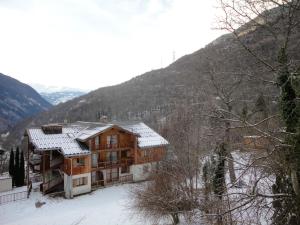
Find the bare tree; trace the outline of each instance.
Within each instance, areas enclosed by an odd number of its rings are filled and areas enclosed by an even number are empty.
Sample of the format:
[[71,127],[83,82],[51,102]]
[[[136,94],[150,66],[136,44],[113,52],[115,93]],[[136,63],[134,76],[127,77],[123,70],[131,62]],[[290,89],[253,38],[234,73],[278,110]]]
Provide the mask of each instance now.
[[133,208],[145,215],[152,220],[162,220],[167,218],[171,218],[173,224],[178,224],[181,216],[187,221],[193,221],[196,215],[202,207],[200,195],[201,195],[201,164],[202,158],[205,153],[200,147],[199,138],[200,131],[198,126],[194,126],[196,122],[194,116],[185,108],[178,108],[173,114],[163,129],[163,133],[171,144],[166,157],[160,164],[156,171],[152,175],[150,181],[138,187],[132,191],[133,198]]
[[[261,76],[266,83],[279,86],[280,92],[280,108],[281,120],[277,129],[271,132],[260,126],[268,120],[273,119],[277,115],[273,115],[258,122],[249,121],[234,113],[226,110],[236,121],[240,122],[240,126],[231,127],[230,129],[242,129],[247,128],[251,129],[263,137],[268,138],[273,147],[263,158],[269,162],[266,166],[270,172],[266,178],[275,175],[276,179],[273,179],[272,193],[264,194],[258,191],[260,181],[265,180],[260,178],[254,181],[252,195],[239,193],[240,199],[247,199],[245,204],[240,205],[240,207],[251,204],[259,198],[263,199],[272,198],[273,219],[273,223],[278,224],[300,224],[300,203],[299,183],[300,185],[299,142],[299,93],[295,84],[299,76],[299,60],[295,57],[294,48],[291,44],[291,40],[296,38],[299,31],[300,19],[300,0],[251,0],[247,1],[239,0],[220,0],[220,6],[224,16],[219,19],[220,28],[231,32],[248,53],[259,63],[263,66],[260,72]],[[273,57],[267,57],[261,49],[257,48],[254,43],[249,42],[249,37],[254,37],[259,33],[262,37],[270,39]],[[255,160],[244,169],[250,170],[258,160]],[[264,79],[263,74],[271,75]],[[237,206],[235,209],[242,209]]]

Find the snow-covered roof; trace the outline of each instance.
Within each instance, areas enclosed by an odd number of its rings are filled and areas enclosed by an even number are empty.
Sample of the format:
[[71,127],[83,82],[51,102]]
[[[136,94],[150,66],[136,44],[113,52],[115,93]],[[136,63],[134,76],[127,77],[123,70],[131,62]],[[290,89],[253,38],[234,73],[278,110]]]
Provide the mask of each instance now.
[[34,145],[36,150],[40,151],[49,150],[58,150],[62,152],[65,156],[80,155],[90,154],[90,152],[86,145],[81,142],[83,142],[97,134],[98,134],[114,126],[119,127],[124,130],[134,134],[138,137],[138,147],[141,148],[151,148],[151,147],[167,145],[170,144],[166,140],[157,133],[142,122],[120,123],[109,124],[86,122],[77,122],[73,124],[64,125],[62,129],[62,133],[56,134],[45,134],[41,128],[33,128],[27,129],[27,133],[30,139],[30,142]]
[[107,124],[109,125],[102,126],[91,128],[86,129],[80,132],[77,136],[77,140],[82,141],[84,141],[89,138],[99,133],[100,133],[113,126],[112,124]]
[[122,128],[138,135],[138,146],[141,148],[147,148],[151,147],[167,145],[169,144],[167,140],[166,140],[161,136],[145,124],[141,122],[138,123],[123,125],[120,124],[120,128],[121,126]]
[[45,134],[41,128],[32,128],[27,130],[27,134],[29,135],[30,141],[35,147],[37,151],[38,150],[40,151],[47,150],[57,150],[61,151],[63,155],[67,156],[74,155],[83,155],[90,154],[90,152],[87,147],[83,145],[76,141],[76,137],[79,131],[79,127],[68,127],[62,129],[62,133],[60,134]]

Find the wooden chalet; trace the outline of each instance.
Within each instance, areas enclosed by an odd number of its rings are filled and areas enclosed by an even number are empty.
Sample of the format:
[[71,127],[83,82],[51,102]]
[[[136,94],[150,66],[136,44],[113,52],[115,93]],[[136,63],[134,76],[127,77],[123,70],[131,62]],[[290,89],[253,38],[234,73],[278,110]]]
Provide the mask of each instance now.
[[42,193],[49,193],[55,191],[64,191],[66,197],[71,198],[76,195],[89,192],[93,189],[103,186],[119,183],[146,180],[150,172],[165,155],[168,142],[162,137],[142,122],[134,123],[118,123],[110,124],[104,123],[78,122],[72,124],[53,124],[47,125],[37,128],[31,128],[26,130],[25,135],[28,145],[28,162],[33,173],[40,174],[42,178],[41,189]]

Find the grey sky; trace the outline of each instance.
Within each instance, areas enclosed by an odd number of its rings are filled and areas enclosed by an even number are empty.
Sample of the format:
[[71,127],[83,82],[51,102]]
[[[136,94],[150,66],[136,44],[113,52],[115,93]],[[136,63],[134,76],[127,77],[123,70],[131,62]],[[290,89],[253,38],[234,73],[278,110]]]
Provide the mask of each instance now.
[[214,0],[78,0],[0,0],[0,27],[1,31],[0,40],[0,72],[7,74],[27,83],[40,83],[45,85],[66,86],[88,89],[94,89],[100,87],[119,83],[153,69],[157,69],[169,65],[172,61],[172,52],[176,51],[176,58],[194,52],[219,36],[222,32],[212,30],[216,12]]

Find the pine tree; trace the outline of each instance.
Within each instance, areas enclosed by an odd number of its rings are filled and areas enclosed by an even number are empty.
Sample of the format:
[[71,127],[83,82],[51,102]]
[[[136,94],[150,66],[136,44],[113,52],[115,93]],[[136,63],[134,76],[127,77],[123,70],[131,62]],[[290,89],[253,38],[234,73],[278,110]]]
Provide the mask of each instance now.
[[13,186],[15,185],[14,180],[15,182],[14,177],[15,175],[14,170],[15,172],[14,165],[14,154],[13,149],[11,149],[9,163],[9,173],[12,178],[12,186]]
[[24,159],[24,154],[22,150],[20,160],[20,170],[19,168],[20,176],[20,186],[23,186],[24,184],[25,174]]
[[15,184],[18,188],[20,185],[20,170],[19,155],[19,148],[17,147],[15,155],[15,162],[14,171],[15,177],[14,175]]

